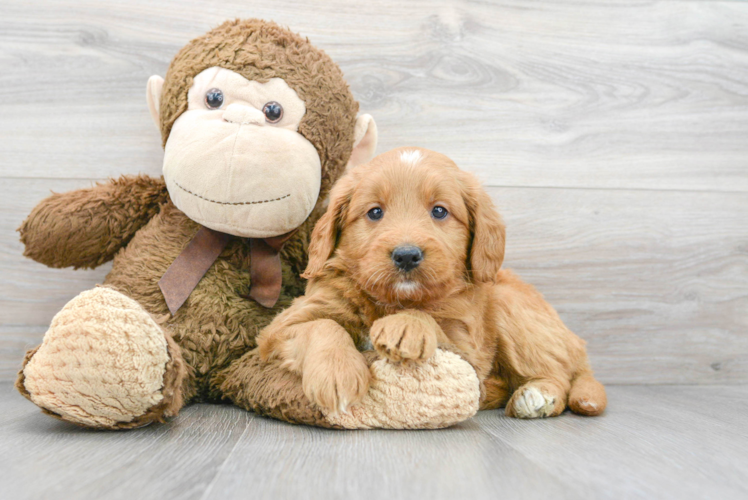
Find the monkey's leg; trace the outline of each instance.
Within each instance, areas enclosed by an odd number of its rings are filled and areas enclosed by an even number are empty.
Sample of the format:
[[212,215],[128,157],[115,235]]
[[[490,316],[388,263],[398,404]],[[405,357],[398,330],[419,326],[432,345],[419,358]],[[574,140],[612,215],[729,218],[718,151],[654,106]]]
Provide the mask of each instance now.
[[281,361],[275,360],[266,363],[261,360],[258,349],[254,349],[233,362],[228,367],[217,374],[212,381],[212,385],[218,388],[218,392],[238,406],[262,415],[294,423],[325,427],[333,427],[320,410],[311,404],[303,391],[301,377],[281,367]]
[[82,293],[69,302],[54,318],[40,346],[28,352],[15,386],[22,394],[51,415],[87,427],[110,429],[123,429],[139,427],[175,415],[183,404],[182,387],[187,371],[178,346],[137,302],[118,292],[106,287],[100,287]]
[[301,377],[283,369],[278,361],[262,362],[256,348],[234,362],[217,376],[214,382],[224,396],[239,406],[257,413],[290,422],[325,427],[356,429],[382,428],[397,429],[440,428],[456,424],[473,416],[478,409],[480,394],[479,381],[472,366],[454,353],[439,348],[430,359],[420,363],[407,363],[395,364],[380,358],[372,350],[364,353],[372,373],[370,388],[362,402],[349,408],[347,413],[325,414],[310,402],[303,393]]

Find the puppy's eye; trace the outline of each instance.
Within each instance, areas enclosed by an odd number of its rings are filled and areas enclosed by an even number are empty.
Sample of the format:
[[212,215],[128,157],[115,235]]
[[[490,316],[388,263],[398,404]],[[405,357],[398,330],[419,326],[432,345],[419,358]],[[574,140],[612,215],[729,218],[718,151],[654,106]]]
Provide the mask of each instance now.
[[383,217],[384,212],[383,211],[380,207],[374,207],[367,212],[367,216],[370,220],[374,221],[379,220]]
[[438,219],[444,219],[448,214],[448,213],[447,209],[441,206],[434,206],[432,209],[431,214],[433,218]]
[[282,119],[283,113],[283,109],[280,103],[272,101],[265,104],[263,108],[263,113],[265,116],[267,121],[271,123],[276,123]]
[[220,109],[224,101],[224,96],[221,90],[217,88],[213,88],[208,90],[205,96],[205,102],[206,106],[210,109]]

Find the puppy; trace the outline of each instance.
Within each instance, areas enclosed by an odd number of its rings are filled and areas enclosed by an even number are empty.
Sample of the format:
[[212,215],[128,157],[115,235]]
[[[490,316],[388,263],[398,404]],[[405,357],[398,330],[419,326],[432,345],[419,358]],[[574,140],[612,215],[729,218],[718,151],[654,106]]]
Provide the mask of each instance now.
[[482,384],[481,410],[506,406],[506,415],[522,418],[559,416],[567,406],[580,415],[599,415],[607,404],[604,387],[593,378],[583,341],[566,328],[555,311],[535,289],[507,270],[501,270],[505,244],[505,228],[492,202],[475,177],[459,169],[447,156],[423,149],[405,147],[385,153],[347,173],[333,188],[328,209],[315,227],[310,242],[306,293],[280,314],[257,338],[262,359],[279,359],[287,369],[300,375],[304,392],[311,401],[327,411],[343,411],[360,400],[369,388],[370,372],[362,351],[371,344],[379,355],[393,362],[418,362],[429,358],[438,346],[456,352],[473,365]]

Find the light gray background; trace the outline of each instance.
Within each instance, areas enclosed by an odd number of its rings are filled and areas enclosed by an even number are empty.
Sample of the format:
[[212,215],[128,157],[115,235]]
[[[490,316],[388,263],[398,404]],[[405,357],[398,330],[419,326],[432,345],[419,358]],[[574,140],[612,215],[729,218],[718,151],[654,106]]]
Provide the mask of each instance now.
[[[517,496],[547,493],[563,495],[681,497],[719,491],[725,496],[746,494],[746,388],[748,363],[748,3],[726,1],[528,1],[502,2],[420,1],[43,1],[2,0],[0,7],[0,331],[0,380],[7,380],[0,404],[1,441],[16,450],[4,458],[6,478],[19,496],[51,495],[56,491],[115,495],[110,484],[134,484],[139,495],[238,496],[263,483],[267,495],[304,491],[329,496],[352,495],[357,484],[372,494],[497,495],[503,488]],[[150,74],[163,74],[175,52],[190,39],[233,16],[273,19],[308,37],[340,64],[362,109],[375,117],[380,131],[379,153],[404,144],[437,149],[481,177],[508,222],[507,264],[540,289],[574,331],[587,340],[593,365],[603,383],[657,386],[612,388],[609,414],[595,421],[568,416],[541,423],[507,421],[492,411],[459,428],[441,433],[328,433],[269,422],[228,408],[194,407],[172,425],[119,435],[84,433],[40,415],[9,388],[25,349],[38,343],[53,315],[72,297],[102,280],[109,267],[92,271],[52,270],[23,258],[15,230],[33,206],[51,191],[65,191],[125,173],[160,174],[161,142],[145,105],[145,84]],[[162,445],[167,476],[158,475],[138,457]],[[120,453],[136,471],[149,470],[155,480],[138,482],[123,469]],[[337,462],[328,482],[316,470],[318,460]],[[59,466],[68,468],[44,482],[32,480]],[[258,452],[275,460],[258,474]],[[340,454],[313,457],[313,452],[330,445]],[[238,472],[257,472],[251,481]],[[173,489],[190,478],[190,488]]]

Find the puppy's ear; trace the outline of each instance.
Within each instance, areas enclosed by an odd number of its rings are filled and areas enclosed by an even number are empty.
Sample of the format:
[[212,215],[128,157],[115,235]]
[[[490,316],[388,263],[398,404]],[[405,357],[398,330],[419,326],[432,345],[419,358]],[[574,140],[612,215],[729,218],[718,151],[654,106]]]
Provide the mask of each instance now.
[[463,172],[462,178],[463,188],[463,197],[469,212],[470,241],[469,246],[467,267],[474,282],[495,283],[504,258],[505,244],[505,226],[491,199],[478,180],[471,174]]
[[309,258],[307,268],[301,276],[307,280],[320,275],[326,262],[332,255],[336,247],[340,231],[342,228],[353,193],[355,184],[351,174],[346,174],[334,185],[330,193],[330,201],[326,211],[316,224],[313,230],[309,247]]

